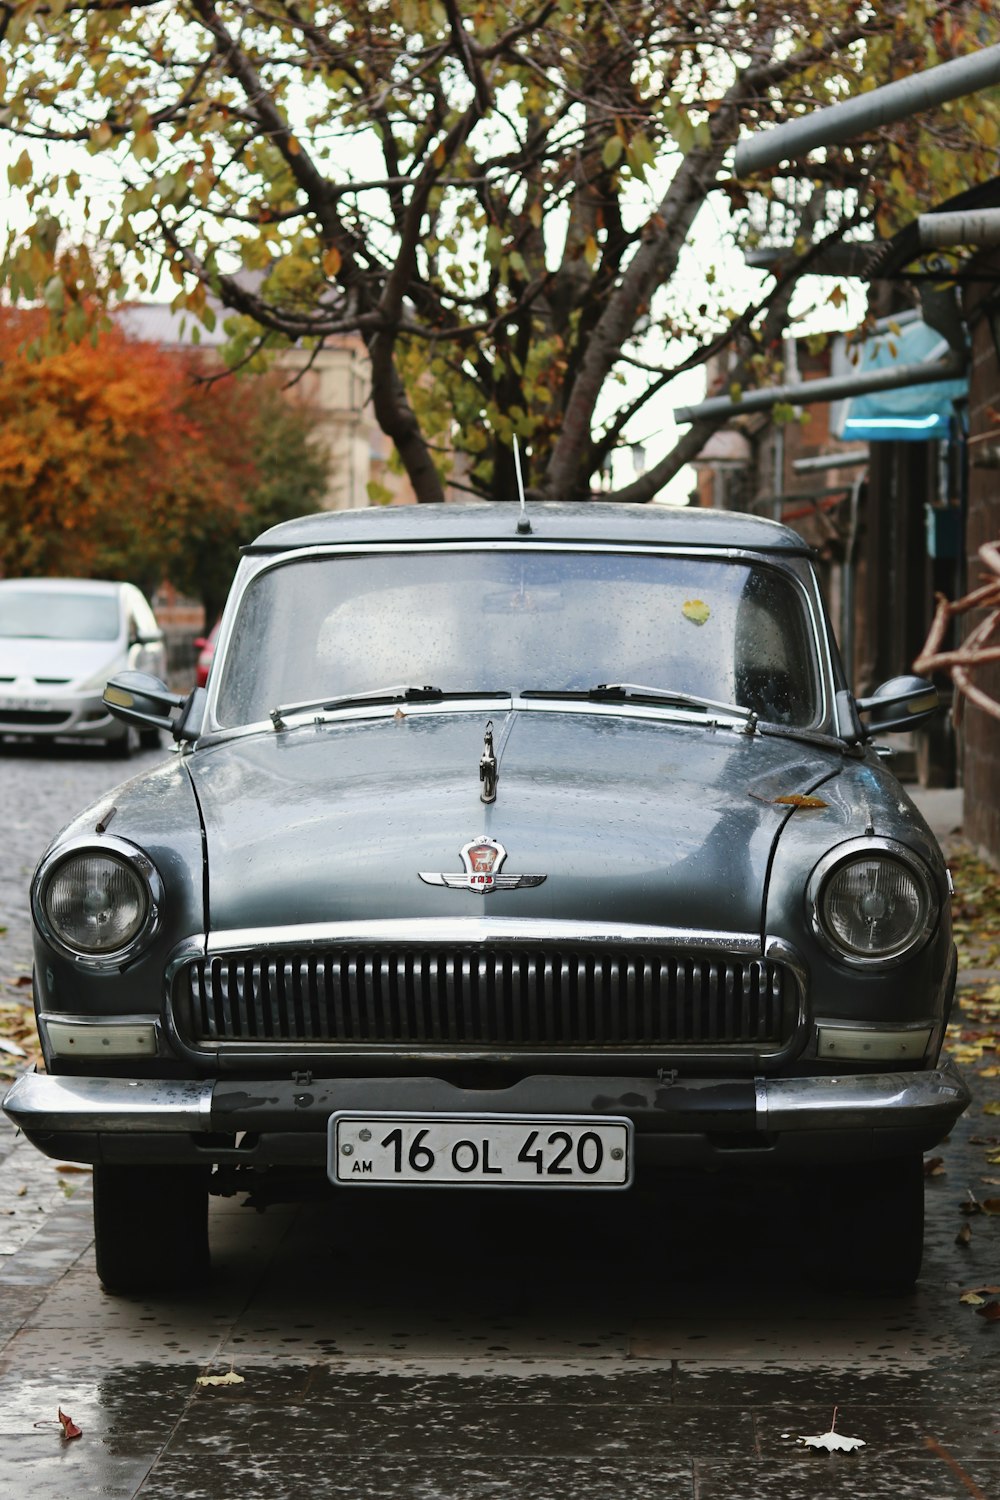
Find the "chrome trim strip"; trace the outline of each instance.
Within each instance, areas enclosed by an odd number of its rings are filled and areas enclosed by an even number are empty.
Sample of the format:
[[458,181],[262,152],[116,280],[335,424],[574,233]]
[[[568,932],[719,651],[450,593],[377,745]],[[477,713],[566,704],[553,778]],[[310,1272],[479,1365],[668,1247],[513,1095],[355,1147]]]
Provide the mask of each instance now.
[[[970,1102],[970,1094],[954,1065],[947,1061],[936,1070],[796,1079],[755,1079],[758,1129],[774,1134],[842,1129],[948,1127]],[[14,1083],[2,1104],[11,1121],[29,1136],[50,1132],[96,1132],[209,1133],[214,1081],[123,1080],[88,1077],[72,1078],[27,1074]],[[593,1088],[593,1080],[584,1078],[582,1084]]]
[[[614,718],[626,718],[679,724],[706,730],[722,728],[735,730],[743,735],[747,734],[747,718],[742,716],[687,710],[671,706],[625,700],[617,702],[527,699],[512,694],[506,699],[471,697],[444,702],[406,704],[406,717],[434,717],[449,713],[496,713],[501,706],[503,712],[558,713]],[[290,727],[300,728],[306,726],[393,718],[400,708],[399,701],[387,704],[354,706],[287,716],[285,722]],[[270,720],[223,729],[216,728],[199,736],[199,745],[205,747],[257,734],[274,735],[275,729]]]
[[[332,942],[345,945],[374,943],[401,944],[458,944],[571,942],[589,944],[627,943],[637,945],[685,946],[709,953],[731,952],[752,957],[763,957],[761,942],[754,933],[736,933],[623,923],[611,925],[595,921],[479,916],[439,918],[369,919],[242,929],[215,930],[206,936],[203,947],[192,937],[171,956],[171,972],[187,959],[243,949],[259,950],[285,946],[306,947]],[[780,961],[790,961],[791,951],[780,939],[768,939],[769,948]]]
[[2,1106],[13,1123],[29,1134],[45,1131],[85,1132],[102,1131],[129,1132],[209,1132],[214,1081],[113,1079],[100,1077],[64,1077],[33,1073],[22,1076],[8,1092]]
[[937,1116],[953,1119],[970,1103],[971,1095],[954,1065],[947,1060],[934,1070],[926,1072],[899,1071],[887,1073],[791,1079],[763,1079],[764,1113],[758,1119],[759,1129],[775,1132],[862,1128],[882,1122],[903,1125],[918,1118],[930,1119]]
[[756,1118],[756,1125],[758,1130],[766,1132],[768,1127],[767,1120],[767,1084],[764,1077],[757,1075],[754,1079]]
[[[94,971],[107,972],[122,969],[154,939],[160,927],[164,898],[164,886],[156,866],[140,847],[116,835],[95,833],[78,836],[56,844],[44,856],[35,872],[30,889],[30,903],[35,924],[50,945],[81,968]],[[100,954],[84,952],[70,946],[56,933],[46,914],[44,897],[48,882],[67,858],[85,853],[116,856],[133,871],[146,889],[148,901],[145,919],[133,938],[120,949]]]

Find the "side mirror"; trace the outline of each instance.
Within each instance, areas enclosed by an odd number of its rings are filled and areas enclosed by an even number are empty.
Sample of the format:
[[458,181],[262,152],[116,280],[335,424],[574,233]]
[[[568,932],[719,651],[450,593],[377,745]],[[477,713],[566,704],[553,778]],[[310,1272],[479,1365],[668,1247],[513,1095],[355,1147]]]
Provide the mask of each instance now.
[[167,731],[177,740],[198,738],[205,690],[196,688],[190,695],[182,696],[171,692],[159,678],[144,672],[124,671],[111,678],[104,691],[103,702],[114,715],[126,723]]
[[915,675],[905,675],[891,679],[879,686],[871,697],[857,700],[857,710],[869,718],[869,735],[887,731],[908,729],[928,718],[941,707],[938,691],[931,681]]

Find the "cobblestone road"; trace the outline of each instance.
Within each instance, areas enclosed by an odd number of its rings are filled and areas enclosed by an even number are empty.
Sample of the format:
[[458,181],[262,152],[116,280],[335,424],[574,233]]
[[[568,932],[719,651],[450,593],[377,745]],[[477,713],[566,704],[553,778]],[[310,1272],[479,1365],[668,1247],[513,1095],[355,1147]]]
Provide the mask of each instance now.
[[[157,1301],[106,1297],[93,1276],[88,1175],[64,1172],[6,1131],[0,1134],[0,1492],[28,1500],[230,1500],[398,1500],[891,1500],[1000,1500],[1000,1329],[959,1300],[963,1288],[1000,1282],[1000,1217],[962,1215],[969,1194],[991,1195],[986,1139],[998,1128],[983,1093],[942,1150],[942,1170],[929,1180],[926,1268],[913,1298],[866,1301],[825,1297],[808,1278],[808,1249],[796,1235],[794,1204],[709,1187],[648,1218],[640,1198],[545,1208],[511,1195],[485,1205],[457,1196],[418,1211],[396,1194],[354,1205],[349,1217],[328,1201],[254,1213],[235,1200],[212,1204],[215,1277],[207,1292]],[[52,753],[0,755],[0,807],[7,836],[0,859],[0,975],[6,995],[22,997],[30,964],[25,890],[32,866],[60,824],[130,770],[102,756]],[[797,1439],[828,1430],[836,1406],[838,1431],[865,1440],[855,1454],[814,1452]],[[84,1430],[80,1440],[64,1442],[56,1415],[61,1406]],[[199,1375],[234,1373],[232,1385],[199,1387]],[[967,993],[998,976],[965,972]],[[822,1174],[805,1191],[823,1195]]]

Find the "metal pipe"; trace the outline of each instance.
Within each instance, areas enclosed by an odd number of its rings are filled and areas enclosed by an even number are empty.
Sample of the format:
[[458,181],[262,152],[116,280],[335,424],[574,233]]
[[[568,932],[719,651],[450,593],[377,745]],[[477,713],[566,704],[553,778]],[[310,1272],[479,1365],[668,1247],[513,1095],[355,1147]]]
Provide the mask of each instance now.
[[738,401],[728,396],[713,397],[695,405],[674,409],[674,420],[679,423],[688,423],[707,418],[723,418],[768,410],[777,405],[808,406],[875,392],[931,383],[960,377],[966,372],[966,361],[956,353],[951,353],[944,359],[858,374],[808,381],[796,385],[746,391]]
[[[883,242],[873,240],[866,242],[853,242],[828,246],[808,263],[808,274],[834,276],[863,275],[874,253],[879,249]],[[776,266],[787,263],[797,256],[792,245],[783,245],[752,249],[745,252],[744,259],[747,267],[769,271]]]
[[866,449],[853,449],[837,453],[827,453],[793,460],[793,470],[797,473],[805,473],[856,466],[869,463],[870,452]]
[[877,127],[889,124],[1000,82],[1000,44],[949,61],[910,77],[901,79],[742,140],[736,147],[735,172],[739,178],[784,160],[794,161],[816,148],[842,144]]
[[1000,208],[964,212],[920,214],[917,221],[920,248],[948,247],[964,245],[985,247],[1000,244]]

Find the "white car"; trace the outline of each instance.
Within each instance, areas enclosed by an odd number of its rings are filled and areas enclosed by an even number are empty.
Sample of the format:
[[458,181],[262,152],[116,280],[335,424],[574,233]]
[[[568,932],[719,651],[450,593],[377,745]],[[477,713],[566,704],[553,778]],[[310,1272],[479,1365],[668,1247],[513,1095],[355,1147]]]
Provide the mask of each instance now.
[[155,730],[141,735],[111,715],[102,700],[107,679],[123,670],[140,670],[165,675],[166,655],[162,634],[149,603],[133,584],[90,579],[0,579],[0,738],[97,740],[127,756],[139,742],[158,743]]

